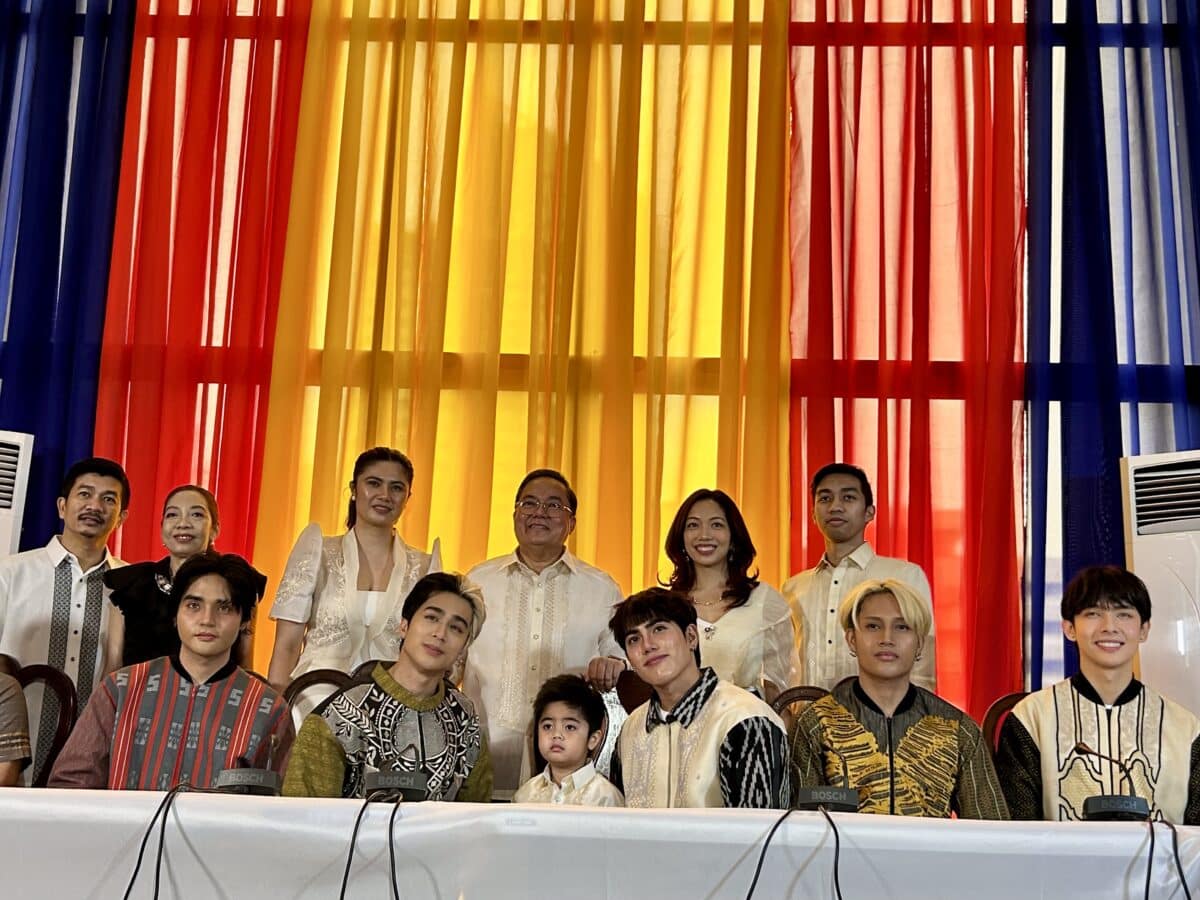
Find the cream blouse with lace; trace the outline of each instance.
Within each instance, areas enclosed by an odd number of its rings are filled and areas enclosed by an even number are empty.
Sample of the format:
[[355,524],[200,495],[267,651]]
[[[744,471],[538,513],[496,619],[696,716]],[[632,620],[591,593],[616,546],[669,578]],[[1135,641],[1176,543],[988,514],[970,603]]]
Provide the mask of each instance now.
[[318,524],[312,523],[302,531],[292,551],[270,612],[270,618],[308,625],[304,648],[291,679],[316,668],[333,668],[348,672],[370,659],[396,660],[400,642],[397,633],[404,601],[416,582],[430,571],[441,571],[439,544],[436,540],[431,555],[408,546],[396,535],[393,546],[394,567],[385,593],[370,624],[364,621],[363,593],[357,590],[358,570],[358,547],[352,530],[333,537],[324,537]]

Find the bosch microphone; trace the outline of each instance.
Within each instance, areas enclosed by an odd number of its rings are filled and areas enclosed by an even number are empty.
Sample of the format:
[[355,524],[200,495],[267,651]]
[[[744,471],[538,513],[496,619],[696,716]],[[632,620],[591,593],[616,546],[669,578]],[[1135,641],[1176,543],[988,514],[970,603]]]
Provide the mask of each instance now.
[[405,802],[421,802],[428,798],[428,776],[424,769],[425,760],[416,747],[410,744],[405,750],[411,749],[419,757],[416,770],[407,771],[397,768],[398,759],[384,761],[379,770],[364,773],[364,793],[366,797],[391,802],[398,798]]
[[798,789],[793,800],[794,807],[801,810],[816,811],[822,809],[833,812],[858,812],[860,796],[858,790],[850,786],[848,763],[844,754],[825,743],[820,749],[824,752],[836,756],[841,763],[842,777],[840,786],[824,785]]
[[1129,794],[1098,794],[1085,799],[1083,807],[1084,819],[1090,821],[1146,821],[1150,816],[1150,807],[1147,800],[1136,795],[1131,772],[1123,761],[1096,751],[1083,741],[1076,743],[1073,749],[1078,754],[1091,756],[1108,761],[1119,769],[1129,788]]
[[277,796],[281,794],[282,780],[278,772],[274,770],[274,760],[279,744],[278,735],[270,734],[268,741],[266,768],[257,768],[245,757],[238,757],[235,767],[223,770],[217,776],[214,787],[219,791],[230,793],[266,796]]

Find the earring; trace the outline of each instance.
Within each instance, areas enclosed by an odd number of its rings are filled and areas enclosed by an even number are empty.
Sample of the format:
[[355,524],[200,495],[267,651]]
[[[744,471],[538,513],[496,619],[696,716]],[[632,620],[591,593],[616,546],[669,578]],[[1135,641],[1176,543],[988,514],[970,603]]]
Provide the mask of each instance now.
[[851,656],[856,658],[857,657],[857,653],[854,649],[850,649],[849,652]]

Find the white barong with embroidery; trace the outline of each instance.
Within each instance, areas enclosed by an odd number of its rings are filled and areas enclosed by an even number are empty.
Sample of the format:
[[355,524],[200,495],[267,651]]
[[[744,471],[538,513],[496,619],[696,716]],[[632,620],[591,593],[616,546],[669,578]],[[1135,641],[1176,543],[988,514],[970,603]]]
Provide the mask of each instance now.
[[591,659],[598,656],[625,656],[607,626],[614,605],[624,600],[618,585],[609,575],[566,552],[540,573],[535,573],[513,553],[481,563],[466,574],[482,589],[488,612],[488,623],[469,650],[463,689],[472,700],[488,734],[495,776],[495,797],[506,800],[531,773],[527,750],[533,702],[540,685],[548,678],[565,673],[584,674]]
[[370,623],[366,623],[364,604],[357,586],[359,568],[357,542],[352,531],[333,537],[324,537],[318,524],[312,523],[302,531],[290,555],[270,613],[270,618],[308,625],[304,647],[291,679],[316,668],[332,668],[347,672],[372,659],[396,660],[400,642],[397,632],[405,599],[420,577],[441,570],[439,546],[436,540],[431,555],[411,547],[395,535],[393,549],[394,566],[382,603]]

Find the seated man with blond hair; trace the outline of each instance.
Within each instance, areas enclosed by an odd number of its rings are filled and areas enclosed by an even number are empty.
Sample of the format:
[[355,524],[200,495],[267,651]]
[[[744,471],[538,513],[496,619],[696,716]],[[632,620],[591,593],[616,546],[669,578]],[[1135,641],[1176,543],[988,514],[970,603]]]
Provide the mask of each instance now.
[[947,818],[954,812],[961,818],[1006,819],[1010,817],[981,730],[966,713],[911,682],[914,666],[922,654],[931,624],[930,607],[911,588],[895,579],[862,582],[842,603],[839,614],[850,653],[857,659],[859,674],[835,686],[831,693],[804,708],[790,730],[793,791],[824,785],[841,785],[844,777],[859,794],[859,812]]

